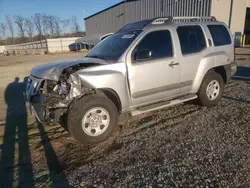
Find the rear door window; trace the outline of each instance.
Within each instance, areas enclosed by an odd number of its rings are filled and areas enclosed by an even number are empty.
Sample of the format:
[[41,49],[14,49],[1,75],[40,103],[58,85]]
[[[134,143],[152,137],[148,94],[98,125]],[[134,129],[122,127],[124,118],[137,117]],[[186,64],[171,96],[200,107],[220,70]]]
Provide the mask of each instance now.
[[181,26],[177,28],[177,31],[181,47],[182,54],[185,55],[199,52],[206,48],[206,42],[204,34],[200,26],[196,25],[198,26]]
[[232,43],[230,35],[227,29],[224,25],[208,25],[208,29],[209,29],[212,36],[213,42],[214,42],[214,46],[219,46],[228,45]]

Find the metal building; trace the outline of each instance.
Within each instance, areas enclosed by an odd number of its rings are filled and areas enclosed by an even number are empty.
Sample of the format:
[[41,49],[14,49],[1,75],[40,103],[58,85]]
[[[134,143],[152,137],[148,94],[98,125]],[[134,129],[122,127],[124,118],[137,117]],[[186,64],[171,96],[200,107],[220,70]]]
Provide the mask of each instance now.
[[126,0],[95,14],[86,18],[85,17],[86,33],[87,35],[101,33],[108,33],[116,31],[126,24],[132,22],[140,20],[145,19],[156,17],[173,16],[206,16],[210,15],[211,0],[183,0],[179,1],[173,0]]
[[86,32],[87,36],[91,35],[104,34],[112,32],[115,32],[128,23],[144,19],[152,18],[156,17],[173,16],[215,16],[219,20],[224,22],[229,25],[233,34],[239,35],[250,33],[249,14],[250,16],[250,0],[125,0],[113,6],[99,12],[86,18],[85,17],[85,22]]

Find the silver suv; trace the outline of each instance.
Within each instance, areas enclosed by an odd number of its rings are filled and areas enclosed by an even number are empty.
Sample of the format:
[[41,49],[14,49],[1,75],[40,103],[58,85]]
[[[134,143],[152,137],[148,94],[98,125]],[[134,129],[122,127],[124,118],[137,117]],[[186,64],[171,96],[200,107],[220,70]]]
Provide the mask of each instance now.
[[197,98],[202,105],[209,107],[216,105],[221,99],[225,85],[236,71],[235,54],[233,40],[229,30],[225,24],[217,21],[214,17],[194,17],[190,18],[176,17],[167,17],[144,20],[126,25],[116,33],[107,37],[88,53],[85,58],[43,65],[34,68],[28,81],[26,91],[26,98],[31,104],[32,110],[40,122],[58,122],[65,116],[67,129],[76,140],[83,144],[91,144],[103,141],[109,137],[117,126],[119,113],[130,112],[132,116],[167,107]]

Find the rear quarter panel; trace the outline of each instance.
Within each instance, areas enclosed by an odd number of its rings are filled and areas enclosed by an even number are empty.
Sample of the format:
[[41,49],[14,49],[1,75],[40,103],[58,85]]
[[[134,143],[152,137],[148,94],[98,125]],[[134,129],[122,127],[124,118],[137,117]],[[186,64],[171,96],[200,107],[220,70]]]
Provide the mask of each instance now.
[[[209,48],[212,48],[212,53],[209,54],[203,58],[202,59],[199,65],[193,84],[192,88],[190,92],[193,93],[197,93],[204,78],[207,72],[211,69],[221,66],[226,66],[230,65],[230,63],[234,61],[234,47],[232,35],[230,31],[227,26],[223,23],[219,22],[211,24],[214,25],[218,24],[219,25],[224,25],[227,29],[231,37],[232,44],[221,46],[214,46],[213,42],[212,37],[209,30],[206,26],[212,23],[205,24],[202,26],[205,28],[207,37],[212,41],[212,46]],[[229,73],[226,74],[231,74],[231,72]]]
[[211,69],[221,66],[230,65],[230,60],[227,53],[224,51],[217,51],[219,52],[214,52],[204,57],[201,61],[195,77],[191,91],[191,93],[197,93],[204,78],[207,72]]

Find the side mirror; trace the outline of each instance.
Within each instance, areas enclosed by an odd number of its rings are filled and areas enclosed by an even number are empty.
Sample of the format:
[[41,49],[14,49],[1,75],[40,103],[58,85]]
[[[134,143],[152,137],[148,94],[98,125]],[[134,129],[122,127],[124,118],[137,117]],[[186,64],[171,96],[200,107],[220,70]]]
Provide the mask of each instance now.
[[144,50],[141,50],[136,53],[135,60],[137,61],[141,61],[150,59],[152,55],[152,51],[151,51],[147,49],[142,49]]

